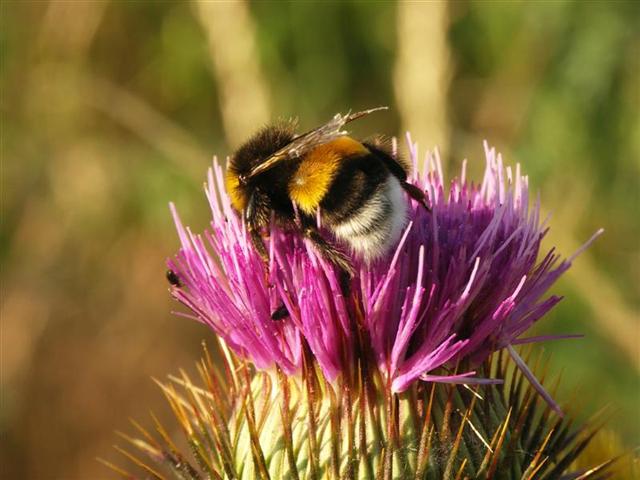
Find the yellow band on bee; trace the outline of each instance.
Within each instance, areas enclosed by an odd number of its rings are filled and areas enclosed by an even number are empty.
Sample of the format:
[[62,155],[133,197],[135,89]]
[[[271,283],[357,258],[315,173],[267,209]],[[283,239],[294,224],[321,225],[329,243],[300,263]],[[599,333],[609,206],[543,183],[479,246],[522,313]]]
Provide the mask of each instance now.
[[304,213],[313,215],[327,192],[338,169],[341,158],[364,155],[369,152],[363,144],[349,137],[344,136],[326,144],[316,147],[303,158],[297,171],[292,178],[289,184],[289,194],[291,199]]
[[231,200],[232,205],[235,210],[239,212],[243,211],[246,206],[246,198],[241,192],[239,188],[240,182],[238,176],[227,170],[225,177],[226,190]]

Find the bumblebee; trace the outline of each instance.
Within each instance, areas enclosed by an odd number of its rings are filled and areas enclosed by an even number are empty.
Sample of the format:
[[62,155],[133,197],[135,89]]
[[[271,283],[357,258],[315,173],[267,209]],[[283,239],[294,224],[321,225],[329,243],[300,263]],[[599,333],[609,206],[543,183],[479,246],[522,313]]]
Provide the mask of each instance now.
[[[328,123],[298,136],[292,123],[268,126],[259,131],[238,149],[229,161],[226,176],[226,186],[233,206],[242,216],[253,245],[264,260],[268,261],[268,254],[262,238],[263,232],[273,217],[275,223],[286,230],[298,232],[311,241],[322,256],[350,277],[355,272],[346,254],[336,245],[343,241],[357,256],[369,262],[381,256],[397,242],[407,222],[407,202],[402,191],[427,207],[424,191],[407,182],[408,166],[391,154],[380,140],[360,141],[353,138],[343,129],[345,124],[386,107],[380,107],[360,112],[336,115]],[[324,238],[318,224],[335,238],[338,242]]]

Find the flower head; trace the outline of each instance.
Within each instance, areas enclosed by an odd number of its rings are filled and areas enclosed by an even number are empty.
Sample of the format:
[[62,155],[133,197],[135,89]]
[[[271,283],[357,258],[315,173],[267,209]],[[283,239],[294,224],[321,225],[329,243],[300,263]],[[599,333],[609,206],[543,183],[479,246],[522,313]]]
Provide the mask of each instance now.
[[[371,263],[354,258],[356,273],[351,281],[349,297],[343,295],[337,270],[317,254],[313,247],[298,235],[271,227],[268,242],[270,259],[268,269],[254,250],[243,225],[224,190],[224,169],[215,161],[209,172],[206,192],[212,213],[211,228],[199,236],[184,228],[173,205],[172,209],[181,242],[181,250],[167,263],[183,283],[170,289],[174,297],[193,311],[193,318],[210,326],[238,355],[250,359],[260,370],[277,366],[288,375],[300,370],[306,344],[329,382],[341,375],[348,377],[357,361],[372,362],[394,392],[402,392],[417,380],[459,383],[487,382],[473,377],[475,371],[455,372],[456,365],[472,367],[483,362],[492,352],[506,348],[548,401],[552,402],[511,346],[550,337],[523,339],[522,335],[561,299],[545,292],[569,268],[572,258],[562,261],[553,249],[540,256],[540,244],[548,228],[540,219],[539,203],[530,203],[527,178],[519,168],[504,167],[501,156],[485,144],[486,166],[483,180],[478,184],[467,181],[465,164],[459,177],[446,186],[438,153],[426,155],[418,174],[419,154],[408,136],[409,156],[415,168],[409,180],[427,192],[431,212],[413,202],[409,209],[409,222],[398,245],[385,257]],[[270,314],[282,304],[290,316],[274,322]]]
[[[187,315],[210,326],[221,339],[218,363],[207,353],[198,367],[202,384],[194,384],[184,371],[162,387],[191,450],[182,453],[155,417],[159,439],[134,422],[141,438],[121,436],[148,460],[116,447],[146,473],[160,479],[167,470],[174,478],[388,478],[603,478],[609,474],[613,459],[581,469],[573,465],[598,429],[589,424],[573,428],[570,420],[553,415],[551,409],[559,410],[513,346],[551,338],[521,336],[560,300],[545,292],[570,265],[573,257],[563,261],[552,250],[540,256],[540,246],[547,229],[539,217],[539,204],[530,205],[527,180],[517,168],[504,167],[500,155],[486,146],[485,178],[478,185],[467,181],[465,170],[446,187],[438,155],[427,155],[419,175],[417,149],[408,141],[414,171],[410,181],[427,192],[431,209],[411,204],[408,223],[395,249],[373,263],[352,258],[356,273],[346,289],[338,272],[298,235],[271,227],[268,239],[268,268],[254,248],[223,187],[224,171],[216,161],[210,171],[206,191],[213,215],[210,229],[197,236],[184,227],[172,205],[182,247],[169,262],[171,294],[193,312]],[[105,460],[105,464],[128,479],[136,476]],[[271,316],[284,305],[288,316],[276,321]],[[455,383],[481,383],[482,387],[461,387]],[[534,393],[534,388],[546,398],[547,405]],[[510,355],[491,355],[505,348]]]

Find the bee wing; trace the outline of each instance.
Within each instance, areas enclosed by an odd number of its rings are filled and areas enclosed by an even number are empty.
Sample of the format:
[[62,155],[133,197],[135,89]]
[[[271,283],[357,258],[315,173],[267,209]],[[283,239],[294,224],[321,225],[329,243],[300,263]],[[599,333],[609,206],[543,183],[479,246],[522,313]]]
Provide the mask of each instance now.
[[389,107],[384,106],[353,113],[348,113],[345,115],[338,113],[328,122],[321,126],[315,129],[296,137],[288,144],[274,153],[263,162],[252,169],[246,177],[251,178],[264,172],[270,169],[283,160],[299,158],[317,146],[331,142],[337,138],[348,134],[347,130],[343,130],[344,125],[352,121],[380,110],[385,110]]

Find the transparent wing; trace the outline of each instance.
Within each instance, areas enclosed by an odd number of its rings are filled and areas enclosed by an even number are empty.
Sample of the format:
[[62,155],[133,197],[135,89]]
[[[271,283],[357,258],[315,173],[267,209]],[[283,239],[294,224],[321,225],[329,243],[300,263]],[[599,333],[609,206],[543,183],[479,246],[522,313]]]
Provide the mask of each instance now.
[[389,109],[385,106],[374,108],[354,113],[348,113],[345,115],[338,113],[327,123],[315,129],[296,137],[287,145],[274,153],[263,162],[252,169],[247,176],[247,180],[270,169],[283,160],[299,158],[304,155],[317,146],[328,143],[340,137],[349,134],[343,128],[347,123],[377,111]]

